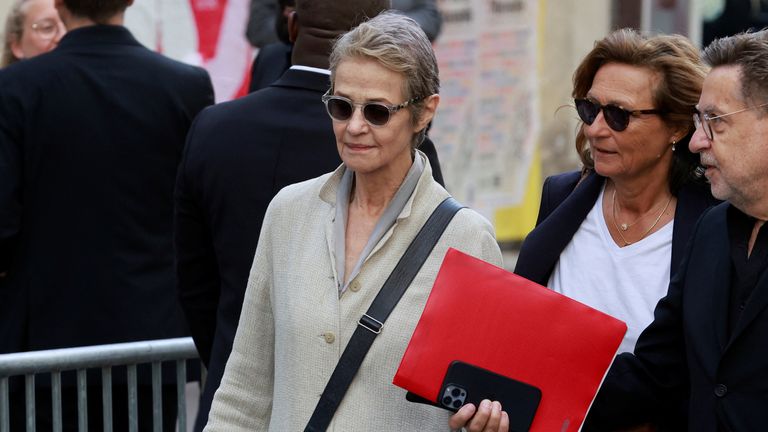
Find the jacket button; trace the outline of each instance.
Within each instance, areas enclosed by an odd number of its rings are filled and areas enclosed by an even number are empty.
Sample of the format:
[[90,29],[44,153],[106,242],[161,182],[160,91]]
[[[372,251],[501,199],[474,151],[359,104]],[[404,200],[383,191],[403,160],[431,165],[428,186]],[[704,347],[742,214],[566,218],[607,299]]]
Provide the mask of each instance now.
[[728,390],[726,385],[722,384],[719,384],[715,386],[714,393],[717,397],[723,397],[727,394]]
[[360,289],[360,285],[358,281],[354,281],[349,285],[349,289],[353,292],[358,292]]
[[326,343],[331,344],[335,341],[335,335],[331,332],[327,332],[323,334],[324,340],[325,338]]

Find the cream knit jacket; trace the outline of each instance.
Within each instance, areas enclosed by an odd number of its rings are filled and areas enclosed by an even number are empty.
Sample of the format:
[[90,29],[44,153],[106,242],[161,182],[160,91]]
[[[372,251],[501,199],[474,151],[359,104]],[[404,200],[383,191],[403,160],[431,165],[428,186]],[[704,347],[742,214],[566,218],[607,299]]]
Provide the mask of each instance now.
[[[416,188],[394,225],[379,242],[348,289],[339,297],[333,252],[333,222],[337,189],[344,167],[321,177],[286,187],[273,200],[266,214],[249,280],[234,346],[219,389],[216,393],[206,431],[299,431],[303,430],[360,317],[366,310],[405,250],[432,212],[448,193],[432,179],[430,167],[427,162]],[[384,325],[335,415],[328,431],[446,431],[449,412],[438,408],[406,402],[404,390],[393,385],[392,379],[425,304],[446,251],[452,247],[496,265],[501,265],[501,256],[492,227],[485,219],[470,209],[462,209],[453,219],[424,265]]]

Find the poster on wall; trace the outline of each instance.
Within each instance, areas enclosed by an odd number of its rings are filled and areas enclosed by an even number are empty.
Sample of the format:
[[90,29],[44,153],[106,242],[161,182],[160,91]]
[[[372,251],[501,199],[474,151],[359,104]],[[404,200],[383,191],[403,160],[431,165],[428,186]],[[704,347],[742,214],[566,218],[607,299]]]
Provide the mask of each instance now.
[[229,100],[246,93],[250,68],[254,53],[244,35],[249,9],[249,0],[137,0],[126,11],[125,24],[142,44],[174,59],[206,68],[211,76],[217,102]]
[[440,0],[438,4],[443,17],[443,30],[435,46],[441,77],[441,104],[430,135],[438,147],[448,190],[461,201],[483,214],[498,227],[502,222],[496,216],[500,208],[522,206],[533,160],[538,132],[536,65],[538,1],[534,0]]

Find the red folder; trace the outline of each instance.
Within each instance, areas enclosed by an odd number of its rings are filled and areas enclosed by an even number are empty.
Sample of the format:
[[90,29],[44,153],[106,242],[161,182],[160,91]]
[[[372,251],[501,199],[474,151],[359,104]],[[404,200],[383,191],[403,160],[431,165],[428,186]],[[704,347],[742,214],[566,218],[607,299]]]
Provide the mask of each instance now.
[[[521,277],[451,248],[445,257],[431,293],[393,381],[394,384],[436,403],[448,366],[456,359],[538,387],[542,391],[542,397],[530,431],[578,431],[627,330],[626,323]],[[516,407],[503,407],[509,412]]]

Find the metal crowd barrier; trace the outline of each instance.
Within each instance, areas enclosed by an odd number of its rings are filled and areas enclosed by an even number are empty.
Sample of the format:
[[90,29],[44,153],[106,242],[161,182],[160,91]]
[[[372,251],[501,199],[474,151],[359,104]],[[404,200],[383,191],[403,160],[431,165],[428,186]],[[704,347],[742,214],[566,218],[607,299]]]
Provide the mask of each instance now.
[[35,432],[35,374],[51,373],[52,408],[54,432],[61,432],[61,372],[75,370],[77,385],[78,427],[80,432],[88,432],[87,417],[87,388],[86,369],[101,369],[102,381],[103,431],[112,432],[112,366],[127,366],[128,388],[128,411],[129,431],[138,432],[137,383],[137,364],[151,363],[153,427],[154,432],[160,432],[162,427],[161,362],[176,361],[176,371],[178,431],[187,430],[185,393],[186,375],[186,359],[198,359],[198,354],[191,338],[170,339],[92,346],[6,354],[0,355],[0,432],[10,432],[9,393],[9,377],[25,375],[26,432]]

